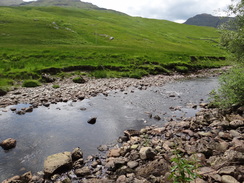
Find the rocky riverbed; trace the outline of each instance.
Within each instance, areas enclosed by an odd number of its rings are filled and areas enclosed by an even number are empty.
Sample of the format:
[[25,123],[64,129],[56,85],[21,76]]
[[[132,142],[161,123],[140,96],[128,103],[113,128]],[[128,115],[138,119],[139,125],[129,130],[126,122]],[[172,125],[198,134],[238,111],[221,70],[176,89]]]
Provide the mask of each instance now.
[[[102,145],[98,148],[100,153],[84,159],[82,150],[77,148],[70,152],[63,152],[47,157],[44,163],[44,168],[42,172],[34,173],[28,172],[20,176],[15,176],[3,182],[7,183],[10,182],[173,182],[168,179],[171,167],[175,164],[170,159],[175,156],[175,151],[182,155],[182,158],[193,160],[198,166],[196,173],[201,176],[195,181],[200,182],[243,182],[244,156],[244,141],[243,130],[244,126],[243,111],[243,107],[230,111],[221,111],[217,109],[208,109],[206,104],[202,104],[201,107],[206,108],[201,111],[194,117],[182,120],[181,122],[171,121],[162,126],[149,126],[140,130],[128,130],[124,132],[124,136],[119,138],[119,143],[115,145]],[[110,79],[94,80],[86,79],[86,83],[82,84],[76,84],[69,81],[71,80],[59,81],[60,88],[56,89],[52,88],[53,83],[37,88],[22,88],[10,92],[6,95],[0,98],[3,104],[2,107],[17,103],[28,103],[32,104],[30,110],[40,105],[48,106],[59,101],[73,100],[74,101],[95,96],[99,93],[106,95],[108,90],[118,90],[122,91],[132,86],[141,89],[146,89],[150,86],[157,86],[176,79],[186,77],[179,75],[172,76],[152,76],[141,79],[143,80],[129,79]],[[188,76],[189,77],[197,77],[215,75],[222,71],[210,70]],[[24,114],[27,109],[23,109],[20,114]],[[8,100],[8,97],[16,100]],[[80,91],[82,95],[77,95]]]
[[[22,114],[26,112],[31,112],[34,108],[42,105],[47,107],[51,104],[55,104],[59,102],[66,102],[70,100],[74,101],[83,100],[84,98],[88,98],[93,97],[101,93],[107,96],[108,92],[114,90],[118,90],[123,91],[130,87],[133,87],[141,89],[146,89],[151,86],[159,86],[177,79],[185,78],[189,78],[209,76],[215,76],[229,68],[230,67],[224,67],[220,69],[211,69],[201,70],[195,73],[188,75],[181,75],[177,74],[171,75],[164,75],[148,76],[141,79],[125,78],[94,79],[90,78],[84,78],[85,82],[81,84],[76,83],[72,82],[72,78],[64,79],[63,80],[57,79],[52,83],[44,84],[41,86],[33,88],[26,88],[22,87],[9,92],[5,95],[0,97],[0,109],[10,105],[23,104],[31,104],[31,107],[24,109],[21,111],[15,111],[19,114]],[[53,88],[53,84],[60,86],[59,88]]]
[[55,183],[68,182],[122,182],[136,182],[140,183],[155,182],[172,182],[169,178],[171,169],[175,164],[171,160],[175,155],[176,151],[181,157],[192,162],[196,167],[195,173],[200,176],[193,182],[202,183],[212,182],[233,183],[242,183],[244,179],[244,110],[242,106],[235,110],[223,111],[217,109],[208,109],[205,104],[205,109],[197,113],[195,117],[189,118],[179,122],[172,121],[162,126],[149,126],[140,130],[128,130],[124,132],[124,136],[120,137],[118,141],[121,142],[112,147],[107,145],[102,145],[97,149],[102,152],[100,155],[90,156],[86,159],[83,159],[83,154],[81,148],[76,148],[71,152],[65,152],[52,155],[47,158],[44,163],[44,170],[34,175],[29,171],[21,176],[15,176],[7,180],[2,183],[19,182],[57,182]]

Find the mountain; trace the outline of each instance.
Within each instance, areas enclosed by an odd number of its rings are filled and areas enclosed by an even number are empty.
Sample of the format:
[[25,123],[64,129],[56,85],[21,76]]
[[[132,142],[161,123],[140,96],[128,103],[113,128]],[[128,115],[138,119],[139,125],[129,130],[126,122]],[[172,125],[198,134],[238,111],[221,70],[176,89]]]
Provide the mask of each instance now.
[[[57,71],[88,71],[96,77],[137,77],[141,75],[164,73],[170,70],[175,70],[185,72],[189,69],[215,67],[224,64],[223,57],[227,56],[226,51],[220,48],[218,43],[220,34],[216,28],[195,26],[175,23],[170,21],[133,17],[111,11],[96,9],[77,8],[58,6],[32,6],[28,5],[20,6],[0,7],[0,83],[12,83],[5,78],[20,79],[36,79],[40,78],[43,72],[54,73]],[[83,2],[69,1],[75,3],[81,3]],[[49,0],[49,2],[58,2]],[[48,2],[44,0],[40,2]]]
[[1,0],[0,2],[0,6],[17,6],[21,4],[21,3],[25,3],[24,2],[23,0]]
[[235,18],[229,17],[223,17],[215,16],[208,14],[199,14],[193,17],[188,19],[184,24],[193,25],[202,26],[206,26],[218,28],[222,24],[234,19]]
[[40,7],[38,6],[46,7],[51,6],[68,7],[73,7],[87,9],[102,9],[97,6],[92,4],[93,3],[83,2],[79,1],[81,0],[39,0],[35,1],[27,2],[21,5],[30,6]]

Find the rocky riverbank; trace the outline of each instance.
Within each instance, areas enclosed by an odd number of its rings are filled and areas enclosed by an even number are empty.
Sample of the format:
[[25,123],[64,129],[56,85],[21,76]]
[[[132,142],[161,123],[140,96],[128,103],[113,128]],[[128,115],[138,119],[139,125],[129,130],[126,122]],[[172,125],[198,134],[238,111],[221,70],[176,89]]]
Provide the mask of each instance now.
[[[93,97],[99,94],[109,95],[108,94],[109,91],[116,90],[124,91],[130,87],[134,87],[140,89],[146,89],[151,86],[160,86],[166,83],[177,79],[210,76],[215,76],[224,71],[229,67],[225,67],[220,69],[213,69],[201,70],[195,73],[188,75],[181,75],[177,74],[173,75],[164,75],[148,76],[141,79],[125,78],[111,78],[99,79],[85,78],[84,83],[80,84],[73,82],[71,78],[61,80],[57,78],[55,82],[51,83],[44,84],[41,86],[33,88],[25,88],[23,87],[9,92],[5,95],[0,97],[0,109],[10,105],[23,104],[31,104],[31,106],[27,108],[20,111],[16,111],[16,108],[11,108],[18,114],[23,114],[27,112],[32,112],[33,108],[35,108],[42,105],[47,107],[51,104],[55,104],[59,102],[66,102],[70,100],[74,101],[83,100],[84,98],[88,98]],[[53,85],[58,85],[60,88],[54,88]]]
[[64,152],[47,157],[44,163],[44,170],[33,176],[30,171],[21,176],[16,176],[2,182],[4,183],[17,182],[54,182],[58,183],[77,182],[98,182],[126,182],[130,183],[135,182],[140,183],[155,182],[172,182],[169,177],[172,166],[177,165],[170,160],[176,156],[175,152],[188,162],[193,162],[194,167],[197,164],[195,173],[200,176],[193,182],[202,183],[210,183],[214,182],[229,183],[242,183],[244,179],[244,111],[243,107],[239,107],[236,111],[222,111],[218,109],[204,109],[197,113],[195,117],[189,118],[179,122],[172,121],[162,126],[151,126],[144,128],[139,131],[133,130],[128,130],[124,132],[124,136],[119,138],[119,144],[112,146],[102,145],[97,149],[102,152],[98,155],[90,156],[86,159],[83,159],[83,154],[80,148],[76,148],[71,152]]

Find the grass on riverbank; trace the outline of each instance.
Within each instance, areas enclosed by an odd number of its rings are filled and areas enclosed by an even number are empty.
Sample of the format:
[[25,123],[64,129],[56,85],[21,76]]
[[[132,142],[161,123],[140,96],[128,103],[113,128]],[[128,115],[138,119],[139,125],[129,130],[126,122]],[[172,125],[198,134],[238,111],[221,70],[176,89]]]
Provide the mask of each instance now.
[[218,46],[219,32],[213,28],[184,25],[162,20],[147,19],[138,17],[131,17],[127,15],[112,11],[53,7],[0,7],[0,77],[0,86],[6,86],[14,80],[35,79],[40,79],[41,73],[45,72],[53,74],[70,71],[88,71],[90,76],[99,77],[132,77],[139,78],[148,74],[168,73],[172,71],[186,72],[201,68],[220,67],[228,63],[221,58],[227,56],[226,52]]

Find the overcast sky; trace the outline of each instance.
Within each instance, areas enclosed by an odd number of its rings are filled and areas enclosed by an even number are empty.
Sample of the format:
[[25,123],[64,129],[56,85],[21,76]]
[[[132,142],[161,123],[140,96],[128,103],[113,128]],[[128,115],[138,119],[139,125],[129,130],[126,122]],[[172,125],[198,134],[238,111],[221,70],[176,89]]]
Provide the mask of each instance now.
[[[206,13],[214,15],[224,15],[220,13],[224,9],[231,4],[231,0],[82,0],[85,2],[89,2],[100,7],[110,9],[116,10],[127,14],[133,16],[138,16],[146,18],[164,19],[167,20],[179,22],[183,22],[187,19],[198,14]],[[29,1],[31,0],[24,0]]]

